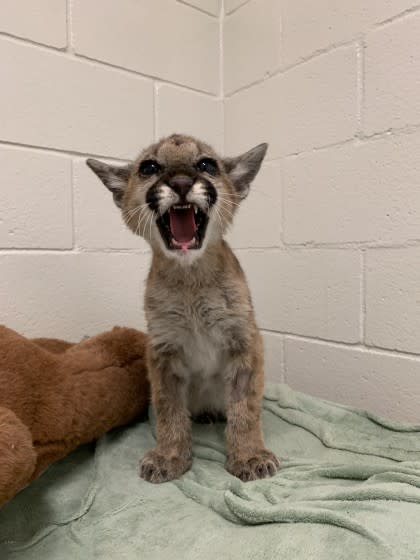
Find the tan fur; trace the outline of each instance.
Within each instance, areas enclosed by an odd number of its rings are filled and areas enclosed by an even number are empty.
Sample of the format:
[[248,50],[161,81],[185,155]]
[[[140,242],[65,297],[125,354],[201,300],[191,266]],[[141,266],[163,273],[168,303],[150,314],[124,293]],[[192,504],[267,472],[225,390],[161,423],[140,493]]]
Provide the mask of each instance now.
[[54,339],[36,339],[31,341],[4,326],[0,327],[0,506],[41,473],[50,463],[63,457],[79,445],[96,439],[112,428],[128,423],[147,411],[149,399],[149,385],[147,380],[145,357],[146,335],[133,329],[119,327],[78,344],[74,344]]
[[[128,227],[145,238],[152,245],[153,257],[146,288],[145,307],[149,333],[148,364],[153,403],[157,418],[157,447],[146,454],[141,464],[141,476],[152,482],[161,482],[178,477],[191,467],[191,417],[226,416],[227,470],[245,481],[273,475],[279,465],[277,458],[264,447],[260,416],[264,377],[262,341],[256,324],[250,295],[245,277],[238,261],[223,237],[232,220],[241,199],[245,197],[265,153],[266,146],[260,146],[237,159],[223,160],[206,144],[188,136],[174,135],[146,149],[127,171],[127,182],[125,186],[119,180],[118,171],[96,161],[88,163],[113,192]],[[155,220],[171,206],[180,202],[180,198],[165,182],[180,174],[194,177],[194,183],[184,200],[205,210],[210,219],[202,247],[185,252],[167,249]],[[139,164],[152,158],[162,165],[161,175],[145,178],[139,175]],[[196,172],[197,161],[204,157],[211,157],[217,162],[218,172],[215,176]],[[157,212],[147,203],[151,189],[156,192]],[[209,201],[213,188],[217,196],[213,205]],[[211,189],[206,191],[204,186],[210,182]]]

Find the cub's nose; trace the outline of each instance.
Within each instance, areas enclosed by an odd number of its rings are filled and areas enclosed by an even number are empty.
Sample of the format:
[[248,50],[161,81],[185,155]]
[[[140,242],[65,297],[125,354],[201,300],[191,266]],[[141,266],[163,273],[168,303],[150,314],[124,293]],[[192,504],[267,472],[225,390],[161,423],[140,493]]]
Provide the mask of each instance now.
[[183,199],[184,199],[194,183],[194,179],[186,175],[176,175],[171,177],[167,184]]

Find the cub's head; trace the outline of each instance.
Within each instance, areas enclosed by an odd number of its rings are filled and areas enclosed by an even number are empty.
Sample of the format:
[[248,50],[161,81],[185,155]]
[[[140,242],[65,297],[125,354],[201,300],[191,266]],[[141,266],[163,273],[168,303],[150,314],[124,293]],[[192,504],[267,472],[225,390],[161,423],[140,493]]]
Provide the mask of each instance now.
[[98,176],[113,195],[116,205],[121,208],[124,221],[133,232],[144,237],[151,245],[154,250],[161,250],[168,256],[189,260],[202,254],[207,246],[220,240],[230,224],[241,200],[247,196],[249,188],[259,169],[267,149],[267,144],[260,144],[239,157],[223,159],[218,156],[210,146],[192,137],[175,134],[145,149],[134,163],[121,167],[106,164],[90,158],[86,163]]

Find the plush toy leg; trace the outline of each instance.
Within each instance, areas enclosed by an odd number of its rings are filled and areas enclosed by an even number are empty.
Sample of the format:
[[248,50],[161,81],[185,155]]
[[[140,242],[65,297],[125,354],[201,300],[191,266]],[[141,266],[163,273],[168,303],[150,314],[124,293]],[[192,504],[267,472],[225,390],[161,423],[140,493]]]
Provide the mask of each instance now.
[[26,427],[13,412],[6,408],[0,406],[0,507],[10,499],[30,481],[33,475],[36,463],[36,454],[32,444],[32,438],[29,431]]

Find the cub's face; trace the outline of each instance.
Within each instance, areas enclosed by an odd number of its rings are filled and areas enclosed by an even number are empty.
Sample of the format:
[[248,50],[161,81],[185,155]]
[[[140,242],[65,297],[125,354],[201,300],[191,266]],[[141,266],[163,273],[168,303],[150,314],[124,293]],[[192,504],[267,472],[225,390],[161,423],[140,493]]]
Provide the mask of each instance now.
[[210,146],[192,137],[175,134],[145,149],[133,164],[123,167],[116,167],[91,159],[86,162],[112,193],[116,204],[121,209],[124,221],[133,232],[145,238],[155,250],[161,250],[168,256],[190,261],[203,253],[208,245],[219,241],[229,226],[241,200],[246,197],[250,184],[257,174],[268,146],[264,143],[237,158],[221,159]]

